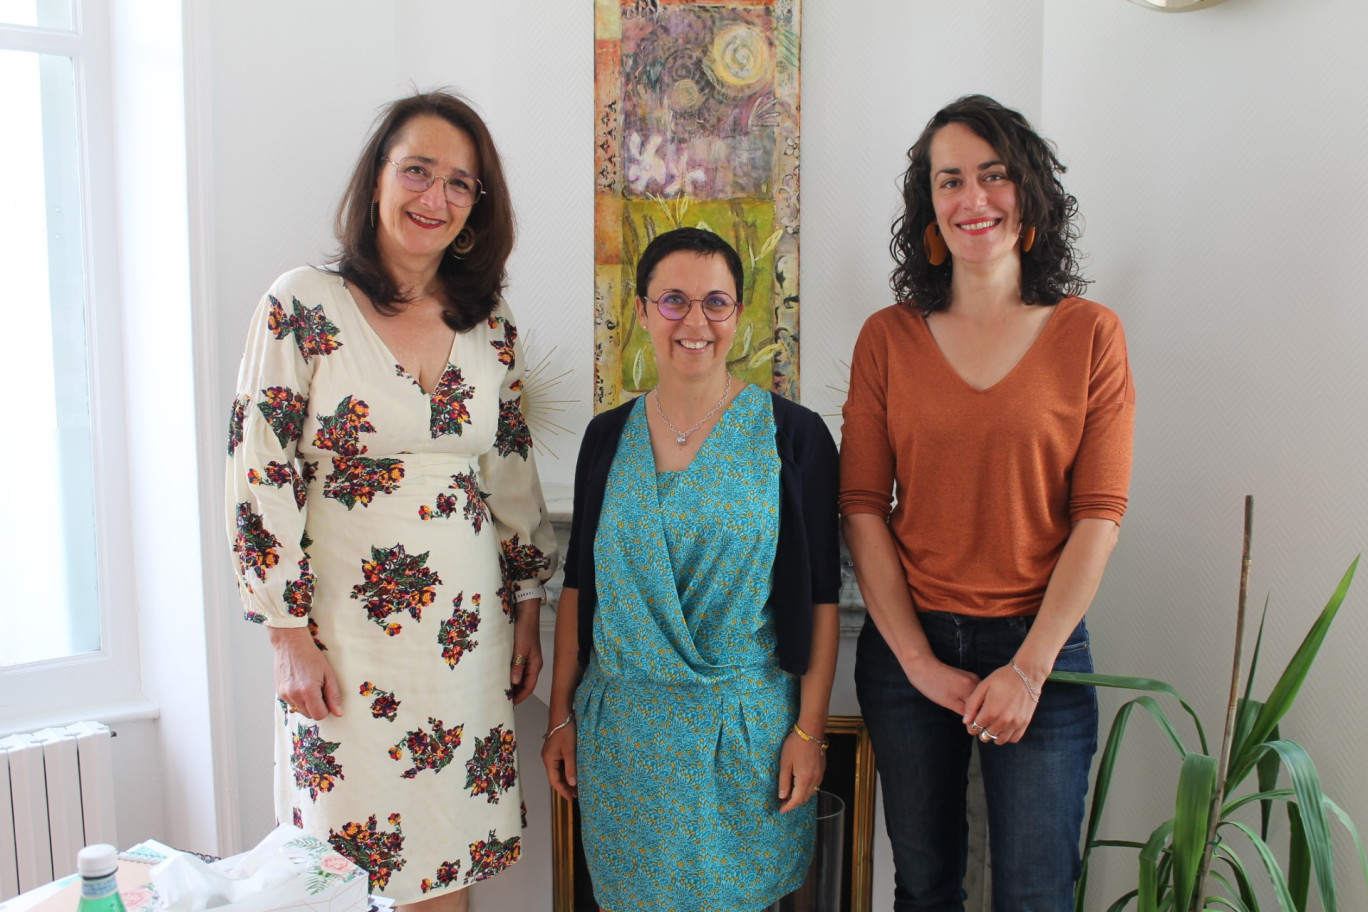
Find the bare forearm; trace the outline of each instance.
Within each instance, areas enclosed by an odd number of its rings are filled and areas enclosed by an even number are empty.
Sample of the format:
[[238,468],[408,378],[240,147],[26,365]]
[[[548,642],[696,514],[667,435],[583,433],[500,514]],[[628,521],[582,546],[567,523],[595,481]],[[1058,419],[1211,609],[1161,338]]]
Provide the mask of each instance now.
[[566,588],[561,592],[556,611],[552,687],[549,709],[550,724],[555,725],[567,718],[571,710],[575,692],[582,675],[578,660],[578,589]]
[[913,667],[933,658],[929,644],[916,613],[891,533],[886,522],[876,514],[854,514],[843,518],[843,534],[854,561],[856,577],[867,611],[885,641],[904,668]]
[[574,694],[581,676],[578,657],[578,590],[564,587],[558,602],[554,644],[552,691],[549,707],[549,724],[542,748],[542,758],[552,788],[566,800],[574,800],[576,796],[576,734],[571,715]]
[[286,648],[296,643],[309,643],[312,639],[306,626],[288,627],[281,627],[266,625],[268,640],[273,648]]
[[1103,519],[1082,519],[1075,524],[1052,574],[1038,613],[1031,630],[1017,654],[1016,661],[1037,688],[1049,674],[1061,648],[1090,607],[1118,537],[1118,527],[1112,521]]
[[821,738],[826,728],[839,644],[839,612],[836,604],[816,604],[813,609],[813,631],[808,670],[801,678],[798,726],[815,737]]
[[917,615],[890,530],[881,517],[874,514],[854,514],[844,518],[844,533],[855,563],[857,580],[869,614],[911,684],[931,701],[956,713],[963,712],[966,701],[979,681],[976,674],[944,664],[935,656]]
[[525,634],[534,634],[539,638],[540,634],[541,612],[542,598],[526,599],[515,604],[514,608],[515,628]]

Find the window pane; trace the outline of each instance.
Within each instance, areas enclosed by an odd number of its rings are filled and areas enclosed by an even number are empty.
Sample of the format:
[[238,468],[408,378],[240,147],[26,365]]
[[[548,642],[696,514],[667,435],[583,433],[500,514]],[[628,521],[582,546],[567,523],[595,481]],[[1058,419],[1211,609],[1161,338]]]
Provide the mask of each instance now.
[[72,0],[0,0],[0,24],[68,30],[73,28]]
[[0,512],[0,551],[9,569],[0,596],[0,665],[20,664],[99,650],[100,636],[94,548],[93,467],[87,371],[82,200],[73,63],[70,58],[0,50],[0,123],[6,124],[6,141],[0,144],[0,213],[0,249],[8,260],[4,276],[5,297],[19,308],[10,315],[16,330],[0,364],[0,389],[5,390],[4,446],[0,448],[0,478],[6,479],[6,508]]

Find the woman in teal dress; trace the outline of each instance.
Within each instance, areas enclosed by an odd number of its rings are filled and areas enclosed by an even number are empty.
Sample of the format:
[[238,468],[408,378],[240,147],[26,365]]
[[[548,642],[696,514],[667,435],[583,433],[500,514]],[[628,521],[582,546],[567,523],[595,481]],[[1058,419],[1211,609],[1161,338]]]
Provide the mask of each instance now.
[[643,254],[637,268],[637,318],[650,334],[660,380],[656,390],[597,417],[585,432],[576,471],[574,517],[557,620],[551,720],[543,756],[554,789],[580,803],[584,849],[597,901],[606,912],[650,909],[686,912],[756,912],[799,886],[808,867],[814,835],[814,796],[824,771],[824,735],[838,639],[837,453],[824,422],[809,410],[729,376],[726,360],[741,310],[742,266],[736,252],[716,234],[698,229],[680,229],[657,236]]

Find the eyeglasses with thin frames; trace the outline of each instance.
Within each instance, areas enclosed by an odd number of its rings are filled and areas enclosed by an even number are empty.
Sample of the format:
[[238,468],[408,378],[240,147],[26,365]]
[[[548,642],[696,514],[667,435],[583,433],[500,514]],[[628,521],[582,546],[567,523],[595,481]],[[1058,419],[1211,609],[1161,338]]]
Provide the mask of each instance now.
[[740,304],[735,299],[723,292],[713,292],[701,299],[692,299],[681,291],[665,291],[654,299],[641,295],[642,300],[653,303],[663,318],[675,322],[682,320],[689,314],[695,303],[699,304],[706,319],[711,322],[722,322],[731,317]]
[[397,162],[386,158],[385,162],[394,166],[396,177],[402,187],[415,192],[426,191],[437,179],[443,182],[446,199],[451,203],[461,208],[469,208],[485,194],[481,182],[476,178],[466,175],[456,175],[448,178],[437,175],[422,160],[414,158],[406,158]]

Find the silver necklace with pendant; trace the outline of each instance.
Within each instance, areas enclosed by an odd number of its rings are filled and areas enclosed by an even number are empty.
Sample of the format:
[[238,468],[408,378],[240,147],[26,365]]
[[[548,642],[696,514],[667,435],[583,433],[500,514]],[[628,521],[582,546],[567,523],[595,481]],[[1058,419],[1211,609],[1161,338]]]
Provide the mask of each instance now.
[[723,394],[717,402],[700,420],[687,430],[681,430],[674,425],[665,414],[659,400],[659,389],[654,390],[654,401],[656,409],[661,419],[674,434],[677,445],[683,447],[686,443],[688,436],[697,430],[715,414],[726,403],[730,390],[732,379],[728,373]]

